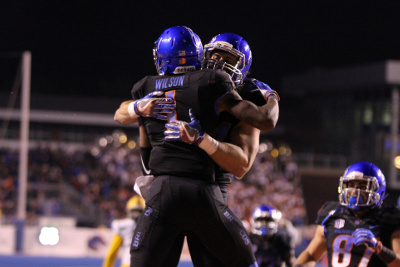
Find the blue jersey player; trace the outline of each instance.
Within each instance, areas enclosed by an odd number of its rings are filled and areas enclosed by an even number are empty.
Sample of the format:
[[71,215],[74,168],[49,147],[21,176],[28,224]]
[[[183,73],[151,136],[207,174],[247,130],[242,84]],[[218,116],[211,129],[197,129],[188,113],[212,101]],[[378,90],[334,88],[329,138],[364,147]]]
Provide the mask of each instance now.
[[329,267],[348,266],[352,267],[361,266],[370,267],[393,266],[400,266],[400,211],[398,207],[390,206],[381,206],[385,197],[386,183],[384,175],[378,167],[368,162],[357,162],[348,168],[340,179],[339,188],[339,202],[328,202],[319,210],[317,220],[318,226],[314,237],[308,246],[298,257],[295,262],[296,267],[317,262],[327,251]]
[[[204,48],[204,58],[202,64],[202,69],[222,69],[230,75],[236,86],[237,91],[243,99],[250,101],[259,106],[267,106],[270,113],[273,117],[274,125],[276,124],[278,118],[279,110],[278,104],[279,97],[277,93],[264,83],[253,78],[248,78],[247,75],[251,66],[252,58],[250,47],[246,41],[239,35],[232,33],[223,33],[214,37]],[[217,150],[212,152],[206,151],[216,164],[216,179],[224,198],[224,203],[226,203],[227,193],[227,188],[235,177],[241,177],[249,170],[253,163],[258,150],[260,131],[245,121],[240,121],[228,112],[221,112],[219,115],[220,120],[216,138],[219,145]],[[193,117],[191,123],[176,121],[166,125],[168,129],[166,139],[172,141],[181,141],[190,143],[187,138],[186,133],[195,132],[204,132],[199,121]],[[219,264],[201,244],[196,237],[188,233],[187,238],[190,252],[195,266],[219,266]],[[175,249],[172,251],[181,251]]]
[[[202,243],[218,260],[221,266],[257,266],[251,248],[251,244],[240,222],[223,202],[221,193],[215,182],[214,164],[205,151],[207,149],[218,149],[213,142],[219,122],[218,113],[226,110],[241,117],[239,106],[244,105],[259,113],[260,109],[252,103],[245,103],[233,90],[234,86],[230,76],[221,70],[205,70],[180,73],[190,68],[190,62],[183,71],[181,65],[194,59],[192,63],[196,64],[200,48],[197,36],[187,27],[174,27],[165,31],[156,43],[156,55],[160,56],[159,72],[164,72],[165,76],[147,76],[133,86],[132,94],[136,101],[128,104],[128,112],[132,120],[141,115],[141,129],[145,130],[152,149],[150,154],[149,165],[154,178],[146,198],[146,208],[139,220],[133,237],[131,249],[131,266],[165,266],[164,261],[171,247],[177,238],[188,232],[197,236]],[[176,120],[190,121],[189,109],[203,121],[202,127],[206,130],[210,138],[207,144],[207,135],[191,136],[187,138],[195,138],[198,146],[177,142],[165,141],[165,123],[159,118],[165,114],[169,122]],[[162,103],[155,99],[155,94],[160,92],[166,97],[174,100],[172,113],[168,102]],[[157,53],[165,47],[169,47],[169,51],[176,51],[178,56],[169,58],[168,54]],[[263,120],[263,113],[258,122],[264,127],[270,127]],[[156,111],[151,106],[160,107],[160,111]]]
[[[273,127],[275,126],[277,118],[278,111],[277,102],[277,94],[268,87],[260,82],[256,81],[252,79],[247,79],[247,86],[245,87],[249,89],[247,93],[247,97],[251,100],[250,94],[254,96],[252,97],[259,100],[252,100],[253,103],[257,103],[265,104],[265,98],[270,102],[265,105],[268,107],[268,114],[271,118]],[[240,49],[247,48],[247,54],[240,54],[235,60],[238,62],[233,62],[232,66],[239,66],[240,71],[233,72],[229,71],[232,77],[237,85],[247,73],[250,66],[249,61],[251,64],[251,52],[246,42],[244,40],[241,42],[242,46]],[[155,109],[147,113],[140,114],[143,116],[148,117],[152,117],[160,119],[162,115],[160,113],[164,112],[167,113],[166,107],[167,105],[167,100],[162,100],[166,102],[155,103],[157,102],[156,98],[152,98],[153,95],[141,99],[139,104],[137,105],[136,109],[144,110],[148,107],[152,105],[160,108],[159,110]],[[249,141],[247,145],[251,149],[253,149],[253,153],[250,157],[248,154],[248,150],[241,153],[243,160],[240,162],[244,162],[245,168],[249,168],[251,165],[255,155],[258,149],[258,145],[259,131],[251,127],[251,130],[254,133],[251,138],[247,138]],[[157,90],[168,90],[168,88],[175,86],[182,86],[182,80],[179,76],[177,77],[171,77],[163,78],[158,80],[154,83]],[[225,131],[218,130],[219,139],[222,135],[226,140],[227,133],[228,131],[239,133],[239,122],[236,118],[233,122],[231,117],[231,121],[225,120],[226,125],[228,123],[230,127],[222,127]],[[225,152],[224,147],[229,147],[230,144],[220,143],[216,143],[215,139],[211,139],[211,137],[204,134],[201,138],[201,143],[207,144],[207,140],[211,140],[211,144],[218,144],[215,151],[210,153],[206,149],[210,147],[206,145],[204,150],[208,153],[213,154],[218,151],[221,151],[220,155]],[[159,46],[155,51],[155,59],[157,68],[160,74],[168,73],[168,69],[161,67],[162,60],[160,60],[160,54],[156,53],[162,51]],[[244,174],[243,169],[240,164],[230,164],[237,168],[236,169],[231,171],[240,177]],[[219,36],[220,38],[214,38],[216,44],[220,44],[221,38],[226,38],[226,36],[236,38],[240,38],[239,40],[243,39],[242,38],[233,34],[223,34]],[[219,63],[223,62],[221,55],[226,51],[226,46],[224,51],[223,49],[219,49],[220,53],[213,53],[215,59],[215,56],[219,55],[218,61]],[[258,90],[262,85],[265,90],[263,91]],[[212,98],[207,97],[210,103],[213,103]],[[177,251],[178,251],[178,259],[179,261],[180,250],[180,246]],[[198,145],[198,136],[195,137],[196,143]],[[247,62],[241,66],[237,63]],[[236,156],[235,159],[239,159],[241,158]],[[120,110],[124,108],[122,104]],[[217,52],[219,50],[215,49],[216,50],[212,52]],[[141,132],[141,139],[142,141],[142,130]],[[203,149],[204,146],[198,146]],[[142,157],[144,152],[142,148]],[[169,266],[174,266],[174,264],[170,264]],[[131,101],[130,105],[134,106]],[[222,112],[221,114],[228,113],[226,112]],[[232,49],[232,46],[227,48]],[[225,53],[229,56],[230,53]],[[274,98],[270,99],[271,95]],[[135,109],[132,107],[131,111]],[[249,130],[250,127],[246,126]],[[228,152],[232,151],[231,148]],[[135,110],[136,113],[140,113]],[[128,118],[128,122],[129,120],[132,118]],[[164,266],[168,266],[165,264],[164,262]],[[239,75],[240,79],[237,78]],[[230,135],[232,138],[233,134]],[[209,49],[211,51],[214,49]],[[243,126],[242,128],[247,128]],[[255,139],[255,141],[250,141]],[[222,266],[218,264],[217,266]],[[233,129],[237,129],[233,131]],[[143,136],[147,136],[146,134]],[[153,166],[155,165],[153,162]]]
[[[279,97],[276,91],[272,90],[268,85],[256,79],[247,77],[252,61],[252,54],[249,44],[239,35],[232,33],[222,33],[212,38],[210,42],[204,46],[202,69],[222,69],[230,75],[236,86],[236,90],[242,98],[266,109],[270,115],[273,127],[263,130],[272,130],[275,126],[277,122],[279,114],[279,107],[278,105]],[[227,187],[235,176],[240,178],[249,170],[253,163],[258,151],[260,130],[251,125],[251,120],[240,120],[229,112],[223,111],[219,115],[219,125],[216,138],[219,143],[218,150],[208,153],[213,160],[217,163],[217,182],[220,186],[226,200]],[[203,132],[202,125],[203,121],[197,121],[194,117],[190,124],[178,121],[167,124],[168,131],[166,139],[190,143],[185,136],[187,132],[181,130],[185,128],[190,130],[191,128],[195,131]]]
[[257,208],[254,211],[251,218],[251,228],[250,239],[253,245],[253,250],[255,254],[257,262],[260,267],[282,267],[284,262],[287,267],[293,266],[294,260],[294,248],[291,235],[287,228],[280,226],[279,221],[283,219],[281,213],[271,206],[267,205],[262,205]]

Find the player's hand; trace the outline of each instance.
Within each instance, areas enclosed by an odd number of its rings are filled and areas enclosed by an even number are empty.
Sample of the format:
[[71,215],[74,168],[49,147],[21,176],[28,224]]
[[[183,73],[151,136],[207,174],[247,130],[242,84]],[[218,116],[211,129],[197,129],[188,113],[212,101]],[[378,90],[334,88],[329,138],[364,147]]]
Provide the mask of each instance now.
[[165,93],[160,91],[156,91],[150,93],[144,97],[135,101],[134,104],[134,110],[137,115],[145,117],[150,117],[162,120],[167,120],[167,114],[172,113],[175,107],[175,103],[173,99],[169,98],[158,98]]
[[380,244],[381,242],[376,239],[374,235],[370,230],[363,228],[359,228],[353,232],[354,242],[355,245],[359,245],[363,244],[367,246],[373,251],[375,252]]
[[190,124],[186,122],[177,120],[178,121],[172,121],[166,124],[166,131],[164,132],[165,136],[165,140],[170,141],[179,141],[184,142],[190,144],[199,145],[204,137],[204,131],[196,117],[192,114],[192,109],[189,109],[189,115],[191,120]]

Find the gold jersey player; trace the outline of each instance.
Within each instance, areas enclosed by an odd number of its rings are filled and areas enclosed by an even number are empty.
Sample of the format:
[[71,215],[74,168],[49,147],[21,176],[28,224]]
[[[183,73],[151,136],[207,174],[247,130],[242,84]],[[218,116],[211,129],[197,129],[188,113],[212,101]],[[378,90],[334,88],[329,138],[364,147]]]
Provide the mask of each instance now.
[[133,233],[136,227],[137,221],[145,206],[145,203],[143,198],[139,196],[132,196],[126,204],[126,216],[123,218],[113,220],[111,224],[111,228],[114,234],[113,238],[106,256],[104,259],[102,267],[113,267],[116,260],[118,256],[118,252],[120,252],[121,258],[121,263],[120,267],[130,267],[130,247],[132,239]]

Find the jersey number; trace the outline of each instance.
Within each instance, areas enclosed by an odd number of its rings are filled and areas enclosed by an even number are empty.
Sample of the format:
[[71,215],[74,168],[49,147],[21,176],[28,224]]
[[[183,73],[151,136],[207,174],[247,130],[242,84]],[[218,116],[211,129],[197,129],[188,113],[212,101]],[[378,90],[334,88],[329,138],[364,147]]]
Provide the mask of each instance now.
[[[346,267],[350,265],[352,254],[351,256],[351,252],[353,245],[353,236],[349,235],[340,235],[334,240],[333,245],[332,262],[332,266],[337,267]],[[368,264],[373,254],[373,253],[370,249],[366,249],[364,254],[358,266],[361,267],[366,267]]]
[[[175,107],[174,111],[168,114],[168,122],[175,121],[177,120],[176,105],[175,103]],[[165,93],[166,98],[170,98],[175,100],[175,90],[166,92]]]

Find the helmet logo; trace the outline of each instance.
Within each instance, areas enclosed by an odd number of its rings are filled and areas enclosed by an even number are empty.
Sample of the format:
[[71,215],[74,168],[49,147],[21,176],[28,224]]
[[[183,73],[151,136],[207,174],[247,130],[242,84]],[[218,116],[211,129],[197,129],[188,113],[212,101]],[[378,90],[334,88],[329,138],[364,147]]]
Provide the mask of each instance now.
[[182,64],[186,64],[186,58],[180,58],[179,60],[179,64],[184,65]]
[[181,67],[176,67],[173,73],[174,74],[180,74],[185,73],[191,71],[195,71],[196,69],[196,67],[194,66],[179,66]]
[[347,178],[354,178],[352,179],[359,178],[363,178],[364,174],[361,172],[357,171],[353,171],[346,175]]
[[217,43],[216,41],[216,46],[225,47],[233,48],[233,45],[227,42],[223,41],[218,41]]

